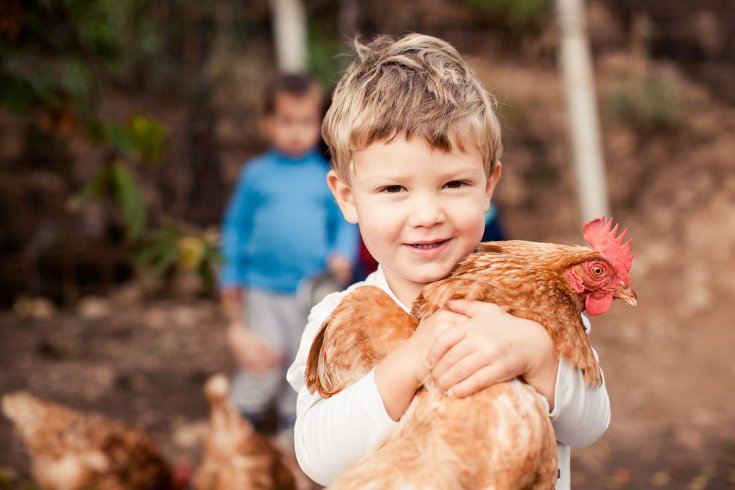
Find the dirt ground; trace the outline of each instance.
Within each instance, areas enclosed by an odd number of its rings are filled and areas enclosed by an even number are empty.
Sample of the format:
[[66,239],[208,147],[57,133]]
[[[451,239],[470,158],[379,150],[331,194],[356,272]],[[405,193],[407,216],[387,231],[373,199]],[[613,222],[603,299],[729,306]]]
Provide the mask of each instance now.
[[[735,109],[721,105],[693,82],[684,80],[684,126],[665,138],[656,135],[644,138],[604,121],[611,200],[615,216],[628,228],[636,255],[631,279],[640,301],[636,309],[617,303],[609,313],[593,320],[592,341],[600,355],[612,404],[613,418],[608,432],[593,446],[572,451],[573,485],[576,489],[663,488],[698,490],[735,488],[735,335],[732,328],[735,315],[735,168],[734,161]],[[78,408],[94,410],[143,426],[159,441],[170,460],[197,463],[208,411],[201,389],[210,373],[231,371],[232,365],[225,346],[223,320],[213,301],[202,299],[149,299],[133,284],[106,298],[87,298],[74,309],[61,311],[31,302],[22,311],[0,313],[0,393],[23,389]],[[542,69],[533,76],[516,66],[506,65],[485,76],[489,87],[509,87],[497,95],[511,107],[519,100],[536,111],[533,117],[526,116],[524,129],[546,141],[542,155],[559,168],[558,180],[528,186],[523,174],[536,168],[531,150],[518,144],[520,127],[506,131],[505,174],[497,195],[509,233],[515,238],[581,243],[570,170],[559,171],[566,160],[562,101],[556,76]],[[23,488],[30,481],[28,460],[7,419],[0,417],[0,488]],[[542,85],[550,88],[537,101],[528,95]],[[478,62],[478,72],[492,70]]]

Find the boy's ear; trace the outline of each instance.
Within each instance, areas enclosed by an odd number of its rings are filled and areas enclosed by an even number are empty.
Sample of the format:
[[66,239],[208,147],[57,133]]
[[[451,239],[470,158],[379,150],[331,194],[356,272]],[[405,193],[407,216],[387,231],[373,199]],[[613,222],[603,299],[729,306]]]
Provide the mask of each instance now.
[[328,186],[339,206],[346,221],[354,224],[358,224],[358,217],[354,200],[354,196],[351,187],[341,179],[334,170],[330,170],[327,175],[327,182]]
[[486,213],[489,210],[492,197],[496,186],[499,181],[502,174],[502,163],[498,161],[492,171],[486,182],[486,190],[485,188],[486,196],[485,209]]

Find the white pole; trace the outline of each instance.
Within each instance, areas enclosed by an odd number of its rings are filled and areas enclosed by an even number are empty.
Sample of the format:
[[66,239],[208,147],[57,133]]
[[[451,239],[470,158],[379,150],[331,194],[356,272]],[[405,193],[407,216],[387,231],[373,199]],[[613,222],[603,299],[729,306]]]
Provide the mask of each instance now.
[[302,0],[270,0],[270,5],[272,16],[272,23],[278,70],[286,73],[301,72],[306,69],[307,53],[307,32],[305,8]]
[[609,216],[608,199],[605,180],[604,165],[597,111],[591,57],[586,32],[584,7],[581,0],[556,0],[558,18],[561,36],[560,51],[571,136],[580,210],[583,223],[595,217]]

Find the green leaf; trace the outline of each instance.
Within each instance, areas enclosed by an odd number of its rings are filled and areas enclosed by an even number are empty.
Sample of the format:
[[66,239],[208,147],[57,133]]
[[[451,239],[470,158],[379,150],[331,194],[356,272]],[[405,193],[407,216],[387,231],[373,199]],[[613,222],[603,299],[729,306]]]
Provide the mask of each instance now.
[[98,145],[103,144],[106,140],[106,128],[104,123],[98,120],[88,120],[84,125],[86,135],[89,140],[92,144]]
[[123,219],[129,239],[134,240],[138,239],[141,235],[146,223],[146,214],[143,194],[135,179],[128,169],[122,164],[118,162],[111,165],[111,181],[113,192],[113,197],[117,207],[118,211]]
[[92,179],[84,186],[79,196],[82,201],[100,201],[110,182],[110,165],[106,165],[99,169]]
[[60,84],[64,91],[70,95],[75,100],[83,100],[89,92],[92,84],[92,73],[86,64],[79,60],[69,60],[64,65],[61,75]]
[[152,269],[156,275],[162,275],[173,267],[179,257],[177,248],[174,246],[169,248],[164,249],[160,255],[155,260],[151,262]]
[[119,152],[126,156],[132,156],[135,150],[135,145],[128,130],[124,127],[112,122],[107,122],[105,125],[105,133],[108,139],[115,147]]
[[166,135],[166,128],[162,125],[156,122],[144,115],[138,114],[131,119],[129,126],[129,133],[135,149],[139,156],[154,166],[159,163],[162,150]]

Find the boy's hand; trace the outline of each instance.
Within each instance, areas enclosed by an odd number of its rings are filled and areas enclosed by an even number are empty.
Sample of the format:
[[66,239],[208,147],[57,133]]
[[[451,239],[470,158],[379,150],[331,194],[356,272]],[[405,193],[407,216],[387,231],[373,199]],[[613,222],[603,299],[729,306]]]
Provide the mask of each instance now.
[[445,310],[441,310],[422,320],[410,338],[400,344],[376,365],[375,380],[387,413],[393,420],[398,421],[402,416],[409,405],[416,391],[423,383],[430,372],[427,362],[427,355],[437,337],[443,338],[445,331],[450,338],[454,338],[457,332],[450,329],[454,326],[467,320],[466,316]]
[[242,368],[255,374],[262,374],[280,365],[284,358],[283,354],[271,346],[263,336],[243,326],[241,322],[232,322],[228,328],[228,340],[232,352],[238,365]]
[[463,315],[465,319],[437,338],[428,353],[426,360],[434,380],[440,388],[447,391],[451,396],[462,397],[467,396],[493,384],[521,376],[547,398],[552,407],[558,363],[551,338],[542,326],[532,321],[518,318],[504,312],[496,305],[477,301],[453,300],[446,305],[453,313]]
[[417,387],[424,383],[425,378],[431,374],[431,366],[429,362],[429,355],[435,344],[454,344],[463,339],[466,330],[456,327],[468,320],[466,316],[446,309],[442,309],[421,321],[413,334],[406,342],[408,348],[410,365]]

